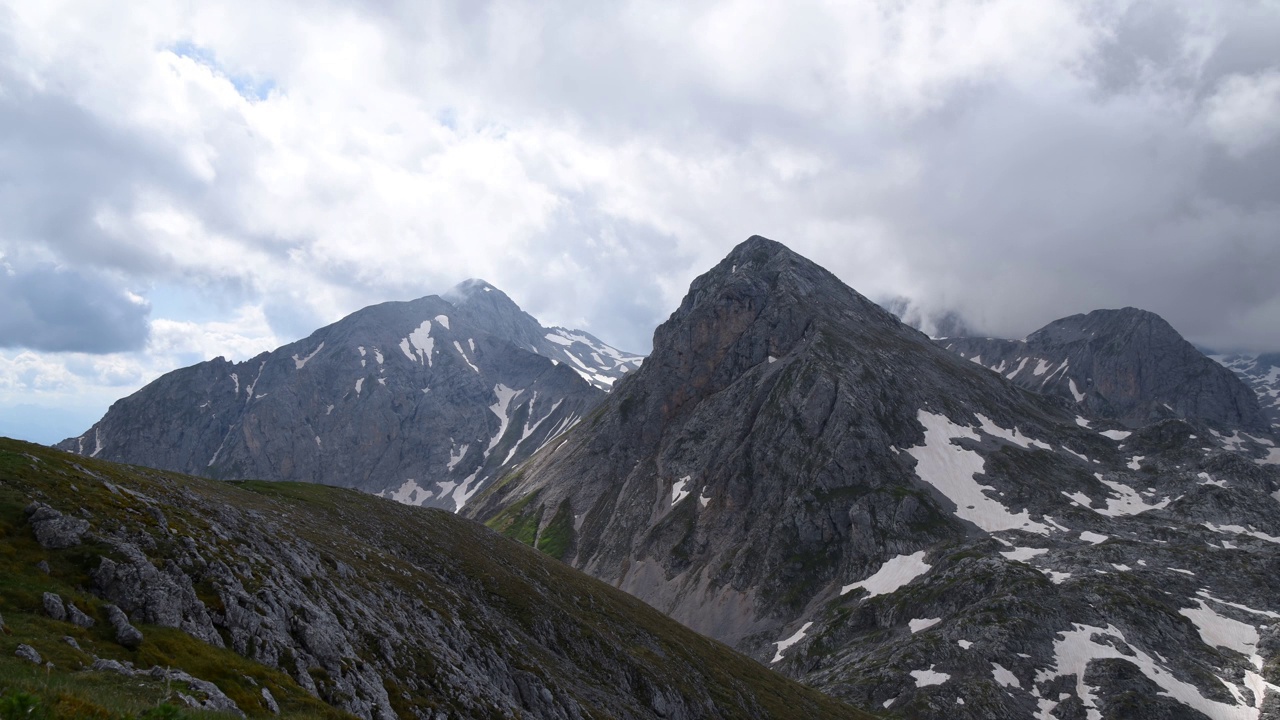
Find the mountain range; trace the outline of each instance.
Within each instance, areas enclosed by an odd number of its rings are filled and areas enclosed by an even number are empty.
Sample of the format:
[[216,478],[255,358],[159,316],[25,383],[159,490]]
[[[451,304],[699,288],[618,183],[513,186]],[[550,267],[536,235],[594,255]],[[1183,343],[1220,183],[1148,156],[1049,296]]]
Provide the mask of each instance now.
[[[613,350],[587,334],[542,326],[489,284],[471,280],[443,296],[367,308],[294,344],[238,365],[218,360],[175,372],[116,404],[88,433],[59,445],[70,452],[219,478],[289,479],[338,485],[452,510],[624,591],[691,628],[841,701],[896,716],[934,718],[1280,718],[1280,453],[1266,403],[1230,369],[1276,380],[1258,361],[1206,358],[1157,315],[1130,308],[1066,317],[1019,341],[967,338],[931,339],[782,244],[754,236],[693,282],[681,305],[656,331],[648,359]],[[344,510],[349,523],[386,504]],[[370,532],[375,549],[388,537]]]
[[457,510],[484,487],[589,413],[612,383],[640,365],[642,357],[614,349],[585,332],[543,327],[499,290],[481,280],[467,280],[444,295],[370,306],[295,342],[237,364],[219,358],[169,373],[113,405],[102,419],[81,436],[58,443],[58,448],[82,455],[222,479],[296,480],[356,488],[408,503]]
[[[1226,397],[1172,405],[1183,414],[1155,415],[1037,393],[935,344],[812,263],[772,241],[754,237],[693,283],[681,307],[655,333],[653,353],[580,426],[463,510],[504,532],[516,528],[534,543],[551,528],[573,526],[562,559],[637,596],[680,621],[839,698],[916,717],[1254,717],[1276,710],[1277,669],[1271,652],[1280,611],[1275,566],[1280,557],[1280,454],[1259,422],[1247,389],[1226,370],[1210,376]],[[1140,393],[1163,387],[1163,380],[1137,388]]]

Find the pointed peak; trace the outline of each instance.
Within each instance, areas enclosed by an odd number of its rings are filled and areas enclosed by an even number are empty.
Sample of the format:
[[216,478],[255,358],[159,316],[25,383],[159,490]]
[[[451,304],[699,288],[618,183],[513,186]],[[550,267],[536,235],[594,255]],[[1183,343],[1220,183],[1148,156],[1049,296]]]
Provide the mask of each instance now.
[[491,294],[495,293],[500,296],[506,297],[504,293],[488,282],[479,278],[469,278],[459,283],[449,290],[442,294],[443,298],[453,303],[466,302],[483,294]]
[[743,264],[753,262],[766,263],[780,256],[791,257],[801,257],[782,243],[757,235],[753,235],[743,242],[734,247],[726,257],[726,262]]

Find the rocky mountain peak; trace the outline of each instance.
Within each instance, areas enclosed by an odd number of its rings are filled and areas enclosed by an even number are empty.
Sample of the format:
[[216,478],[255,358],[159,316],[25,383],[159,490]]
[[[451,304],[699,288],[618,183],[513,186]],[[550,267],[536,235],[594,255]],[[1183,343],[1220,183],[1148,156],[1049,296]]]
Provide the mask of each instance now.
[[1043,346],[1060,346],[1072,343],[1092,341],[1103,344],[1119,340],[1128,345],[1176,346],[1179,350],[1194,349],[1169,323],[1156,313],[1133,307],[1127,307],[1120,309],[1101,309],[1056,320],[1028,336],[1028,344]]
[[489,333],[508,339],[521,348],[542,354],[540,345],[545,344],[543,328],[537,320],[519,307],[512,299],[499,289],[482,279],[472,278],[460,283],[441,296],[450,303],[473,324]]
[[1024,342],[983,338],[954,339],[943,342],[949,349],[999,373],[1028,389],[1070,400],[1088,417],[1119,420],[1135,426],[1170,418],[1201,419],[1225,429],[1238,428],[1261,433],[1270,430],[1255,393],[1229,371],[1205,356],[1156,313],[1132,307],[1107,309],[1061,318],[1030,334]]
[[654,349],[645,365],[665,377],[674,394],[665,405],[663,414],[668,416],[689,400],[711,394],[730,384],[752,367],[786,357],[834,320],[892,332],[909,331],[888,312],[842,283],[835,275],[779,243],[760,236],[753,236],[736,247],[711,270],[694,280],[679,309],[654,332]]

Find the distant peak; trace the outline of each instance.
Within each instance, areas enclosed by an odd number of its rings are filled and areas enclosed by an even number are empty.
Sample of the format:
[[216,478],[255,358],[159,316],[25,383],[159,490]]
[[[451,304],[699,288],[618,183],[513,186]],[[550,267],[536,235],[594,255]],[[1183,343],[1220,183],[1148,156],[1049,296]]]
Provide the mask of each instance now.
[[481,293],[502,293],[498,289],[488,282],[479,278],[470,278],[459,283],[442,295],[443,298],[452,302],[467,300]]
[[780,255],[797,255],[784,244],[758,235],[753,235],[737,246],[727,255],[726,260],[738,260],[742,261],[751,260],[766,261]]

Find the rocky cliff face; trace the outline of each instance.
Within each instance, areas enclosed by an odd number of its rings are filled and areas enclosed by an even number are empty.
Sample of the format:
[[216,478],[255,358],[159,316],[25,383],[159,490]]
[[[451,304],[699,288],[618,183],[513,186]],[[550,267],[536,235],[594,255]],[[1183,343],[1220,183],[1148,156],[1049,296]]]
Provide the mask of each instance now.
[[108,703],[140,697],[181,701],[201,708],[252,716],[398,718],[860,718],[864,715],[786,679],[710,640],[700,637],[625,594],[467,521],[441,511],[407,507],[349,490],[297,483],[226,483],[88,460],[34,445],[0,439],[0,649],[6,692],[29,673],[29,690],[77,717],[121,717]]
[[1275,429],[1280,427],[1280,353],[1269,353],[1260,355],[1234,354],[1209,356],[1235,373],[1238,377],[1255,391],[1264,414]]
[[1099,310],[1054,321],[1020,341],[979,338],[948,338],[939,342],[946,348],[995,371],[1021,387],[1068,400],[1086,417],[1118,420],[1134,427],[1169,418],[1203,420],[1222,430],[1269,431],[1270,424],[1260,409],[1256,395],[1238,379],[1201,353],[1157,314],[1132,308],[1117,310]]
[[[585,420],[465,509],[501,531],[539,547],[770,665],[854,703],[916,717],[1261,717],[1276,712],[1278,585],[1274,571],[1280,558],[1280,457],[1271,438],[1198,420],[1159,419],[1138,430],[1081,416],[1072,402],[1033,392],[937,346],[806,259],[756,236],[694,282],[681,306],[655,333],[653,354]],[[1055,331],[1045,341],[1069,342]]]
[[[436,296],[368,307],[299,341],[238,364],[217,359],[169,373],[112,406],[108,413],[82,436],[61,442],[58,447],[76,454],[225,479],[253,478],[307,481],[356,488],[412,504],[456,510],[482,488],[588,413],[603,395],[564,362],[549,359],[523,344],[528,323],[541,328],[500,292],[480,280],[455,292],[458,306]],[[564,349],[539,336],[542,344]]]

